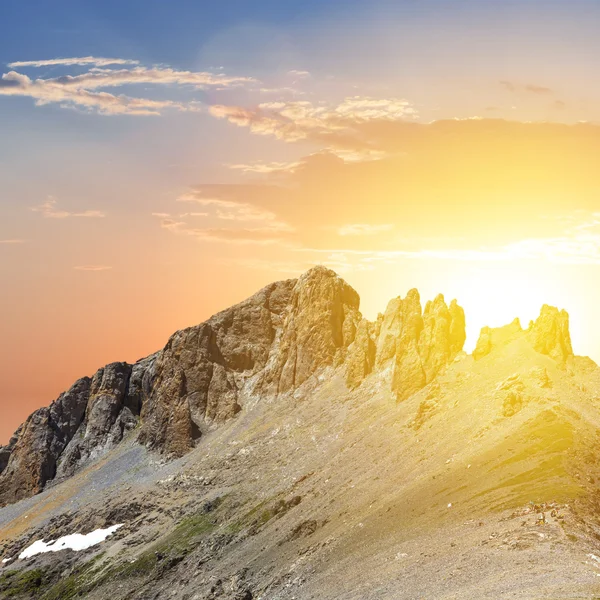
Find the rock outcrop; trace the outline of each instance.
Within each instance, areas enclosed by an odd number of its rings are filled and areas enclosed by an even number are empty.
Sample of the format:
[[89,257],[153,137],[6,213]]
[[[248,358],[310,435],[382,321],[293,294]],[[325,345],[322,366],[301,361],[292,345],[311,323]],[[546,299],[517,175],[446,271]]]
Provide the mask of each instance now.
[[380,315],[377,323],[360,322],[355,343],[351,346],[347,364],[347,380],[349,387],[356,387],[371,371],[392,367],[392,388],[400,401],[407,398],[433,380],[456,356],[462,350],[466,338],[464,312],[454,299],[448,308],[443,295],[439,295],[422,310],[419,293],[412,288],[404,299],[399,297],[390,301],[384,315]]
[[479,360],[491,353],[493,349],[503,346],[523,335],[524,331],[521,326],[519,319],[515,318],[510,324],[497,328],[483,327],[473,353],[474,360]]
[[48,407],[44,407],[34,412],[20,428],[11,441],[12,446],[10,454],[0,477],[0,505],[22,499],[40,491],[46,483],[55,476],[58,459],[82,422],[87,404],[91,381],[88,377],[79,380]]
[[396,298],[374,324],[363,318],[359,310],[360,299],[355,290],[328,268],[314,267],[298,279],[273,283],[243,302],[213,316],[202,324],[174,333],[163,350],[133,365],[115,362],[99,370],[92,378],[83,378],[48,407],[39,409],[20,427],[7,446],[0,448],[0,505],[38,493],[50,480],[69,477],[84,465],[108,452],[141,423],[137,441],[170,457],[181,456],[193,448],[206,431],[234,417],[249,400],[291,393],[326,369],[342,368],[349,388],[357,388],[371,372],[389,368],[393,390],[401,400],[426,386],[461,351],[465,340],[465,317],[455,300],[448,307],[441,295],[427,304],[423,313],[417,290],[411,290],[404,299]]
[[569,357],[573,357],[573,353],[569,329],[569,316],[567,312],[551,306],[543,305],[539,317],[533,324],[529,333],[532,345],[536,351],[551,357],[560,363],[565,363]]
[[350,389],[358,387],[368,374],[372,372],[375,366],[377,347],[377,341],[379,326],[379,322],[371,323],[366,319],[362,319],[358,325],[354,341],[349,348],[346,363],[346,383]]
[[155,360],[153,384],[142,410],[143,425],[140,437],[142,443],[171,455],[179,456],[190,450],[206,428],[234,416],[240,409],[240,389],[245,382],[264,368],[269,358],[271,349],[287,311],[295,281],[289,280],[269,285],[247,300],[214,316],[205,323],[174,334]]
[[261,383],[261,389],[267,393],[283,393],[296,388],[322,367],[341,364],[345,358],[347,349],[355,338],[357,325],[361,318],[359,310],[360,299],[356,291],[332,271],[323,267],[317,267],[310,270],[297,280],[293,288],[287,313],[284,320],[280,339],[272,362],[268,365]]
[[535,351],[549,356],[561,365],[574,358],[569,329],[569,316],[567,312],[551,306],[543,305],[539,316],[535,321],[530,323],[528,330],[523,330],[518,318],[506,326],[497,328],[483,327],[473,354],[474,360],[479,360],[488,355],[496,348],[504,346],[518,339],[527,338]]

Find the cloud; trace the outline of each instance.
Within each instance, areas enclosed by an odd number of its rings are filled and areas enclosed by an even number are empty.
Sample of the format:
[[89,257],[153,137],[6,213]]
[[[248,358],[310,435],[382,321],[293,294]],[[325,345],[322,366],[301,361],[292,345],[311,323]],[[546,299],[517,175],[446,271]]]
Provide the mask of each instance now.
[[244,173],[262,174],[266,175],[281,174],[287,174],[295,172],[303,164],[302,161],[288,162],[272,162],[268,163],[259,161],[254,163],[246,164],[234,164],[228,165],[229,169],[242,171]]
[[17,245],[26,243],[26,240],[20,239],[0,239],[0,245]]
[[[179,203],[194,204],[207,208],[206,212],[188,212],[181,214],[177,217],[171,217],[169,213],[158,213],[154,215],[162,217],[161,227],[174,234],[192,237],[202,241],[221,242],[236,244],[256,244],[263,245],[272,244],[289,240],[295,230],[287,223],[279,219],[274,212],[247,202],[230,200],[206,196],[199,190],[191,190],[175,199]],[[209,225],[202,227],[192,225],[185,219],[189,217],[199,217],[210,223],[216,223],[220,226]]]
[[524,92],[539,95],[552,95],[556,92],[551,88],[535,84],[521,84],[509,81],[504,80],[500,81],[500,85],[508,91],[515,93],[520,92]]
[[79,66],[94,65],[99,67],[111,65],[137,65],[140,61],[117,58],[105,58],[88,56],[86,57],[60,58],[46,60],[30,61],[18,61],[10,63],[7,66],[11,68],[31,67],[35,68],[53,66]]
[[54,197],[49,196],[46,201],[39,205],[29,209],[33,212],[40,213],[46,218],[58,219],[75,218],[103,218],[106,216],[103,212],[96,210],[88,210],[81,212],[71,212],[57,209],[57,201]]
[[113,266],[99,265],[84,265],[80,266],[74,266],[74,270],[80,271],[91,272],[101,272],[105,271],[112,270]]
[[298,78],[307,78],[311,76],[310,72],[306,70],[294,70],[296,69],[288,71],[288,75]]
[[[37,106],[54,103],[64,108],[78,107],[105,115],[119,115],[156,116],[166,109],[197,112],[204,109],[198,101],[182,102],[171,100],[158,100],[117,95],[102,90],[124,86],[142,85],[190,87],[195,90],[202,90],[210,88],[222,89],[257,81],[248,77],[230,77],[224,74],[215,74],[204,72],[183,71],[165,67],[154,67],[134,66],[122,69],[109,69],[96,66],[81,74],[42,79],[32,79],[24,74],[14,71],[3,74],[0,80],[0,95],[29,97],[35,100]],[[94,61],[106,61],[114,59],[97,59],[89,57],[84,59],[57,59],[48,61],[53,64],[111,64]],[[118,64],[138,64],[134,61],[118,62],[122,59],[115,59]],[[89,63],[74,63],[77,60]],[[36,65],[40,65],[41,61],[37,61]]]
[[274,137],[287,142],[295,142],[307,140],[324,144],[333,152],[346,152],[352,155],[355,160],[360,160],[360,152],[366,157],[373,156],[369,153],[381,152],[380,148],[372,147],[372,139],[368,127],[375,124],[386,125],[414,120],[419,114],[408,100],[395,98],[382,99],[356,96],[347,98],[338,105],[316,104],[309,101],[289,101],[265,102],[252,109],[239,106],[215,105],[209,107],[210,114],[219,119],[224,119],[240,127],[246,127],[254,134]]
[[250,221],[259,221],[264,223],[267,229],[281,231],[289,231],[289,226],[279,221],[274,213],[245,202],[226,200],[217,198],[205,197],[201,191],[191,191],[177,198],[178,202],[197,204],[214,210],[214,215],[217,219],[229,221],[247,222]]
[[[600,189],[600,176],[591,162],[581,161],[581,156],[597,156],[600,152],[600,127],[591,124],[519,123],[497,119],[436,121],[428,124],[408,121],[369,121],[362,131],[376,149],[387,153],[384,159],[349,163],[328,151],[317,152],[297,161],[288,169],[288,163],[251,162],[238,165],[239,171],[267,175],[257,181],[232,184],[198,184],[179,197],[179,206],[186,205],[186,211],[167,206],[161,223],[165,231],[201,240],[248,246],[238,257],[247,261],[276,261],[279,265],[328,261],[343,269],[369,269],[379,264],[410,260],[431,260],[465,262],[519,261],[526,260],[574,264],[600,264],[600,214],[596,204]],[[188,206],[209,214],[193,221]]]
[[159,115],[163,109],[175,109],[183,111],[196,111],[200,109],[197,104],[190,103],[186,105],[178,102],[168,100],[162,101],[140,98],[134,98],[123,95],[118,96],[105,92],[93,92],[80,88],[65,86],[49,80],[32,80],[25,75],[13,71],[3,75],[0,81],[0,95],[29,97],[35,99],[37,107],[53,103],[59,104],[62,108],[75,107],[82,108],[105,115],[112,115],[125,114],[141,116],[150,116]]
[[394,224],[382,224],[378,225],[366,224],[349,224],[343,226],[338,229],[338,234],[341,236],[357,236],[374,235],[378,233],[389,231],[394,228]]
[[179,235],[189,236],[201,241],[214,242],[221,242],[235,244],[244,244],[267,245],[275,244],[282,241],[282,231],[268,227],[242,228],[201,228],[191,227],[186,223],[182,221],[176,221],[172,219],[164,219],[161,223],[162,228],[172,233]]
[[181,71],[170,68],[156,67],[150,68],[139,66],[134,68],[117,70],[94,68],[84,74],[72,76],[65,76],[44,80],[48,84],[63,86],[68,88],[83,89],[94,89],[137,84],[146,84],[167,85],[171,84],[192,86],[198,89],[203,89],[216,86],[223,87],[229,87],[245,83],[255,82],[255,79],[247,77],[229,77],[223,74],[214,74],[207,72],[199,72]]

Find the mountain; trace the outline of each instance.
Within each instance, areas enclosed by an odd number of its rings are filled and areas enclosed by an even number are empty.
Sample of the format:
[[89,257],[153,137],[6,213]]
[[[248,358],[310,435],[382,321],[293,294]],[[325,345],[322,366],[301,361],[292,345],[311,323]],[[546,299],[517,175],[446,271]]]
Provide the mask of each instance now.
[[[472,356],[464,353],[465,313],[455,300],[448,305],[441,294],[423,307],[416,289],[392,301],[373,323],[361,317],[359,295],[332,271],[318,266],[297,279],[275,283],[199,325],[173,334],[163,350],[134,364],[114,363],[79,381],[50,405],[33,413],[0,452],[0,598],[280,599],[545,598],[593,598],[600,595],[600,530],[599,523],[600,371],[593,361],[573,354],[567,312],[544,305],[537,320],[524,330],[517,320],[502,328],[484,328]],[[84,543],[72,535],[92,533],[96,542],[88,548],[31,554],[31,549]]]

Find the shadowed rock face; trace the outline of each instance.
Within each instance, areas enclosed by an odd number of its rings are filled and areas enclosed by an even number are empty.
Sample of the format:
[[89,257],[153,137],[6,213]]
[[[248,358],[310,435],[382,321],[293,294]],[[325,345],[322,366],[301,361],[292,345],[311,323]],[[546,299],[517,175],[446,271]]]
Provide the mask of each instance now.
[[[73,475],[81,467],[109,451],[142,421],[137,441],[168,456],[181,456],[194,447],[204,432],[234,417],[248,401],[290,393],[331,369],[339,369],[350,389],[358,388],[372,372],[387,371],[397,400],[404,400],[433,381],[462,350],[465,340],[465,314],[454,299],[448,306],[441,294],[422,308],[418,291],[413,289],[403,298],[394,298],[374,323],[363,318],[359,310],[360,299],[355,290],[328,268],[315,267],[296,280],[282,281],[269,285],[245,301],[219,313],[202,324],[174,333],[163,350],[134,364],[114,363],[99,370],[93,377],[80,379],[51,405],[37,410],[17,431],[7,446],[0,448],[0,505],[38,493],[48,481]],[[547,306],[527,333],[522,330],[518,320],[505,328],[484,329],[473,356],[478,360],[497,347],[525,334],[534,349],[563,363],[572,356],[567,313]]]
[[91,381],[88,377],[79,380],[48,407],[44,407],[34,412],[19,429],[9,444],[12,448],[8,459],[0,477],[0,504],[13,502],[39,492],[48,480],[55,476],[58,459],[82,422],[88,400]]
[[181,455],[190,450],[203,431],[211,424],[227,420],[240,411],[240,390],[246,380],[265,367],[277,332],[281,328],[283,316],[287,309],[295,281],[283,281],[268,286],[247,300],[214,316],[204,324],[175,333],[155,360],[153,384],[142,409],[143,426],[140,437],[142,443],[171,455]]

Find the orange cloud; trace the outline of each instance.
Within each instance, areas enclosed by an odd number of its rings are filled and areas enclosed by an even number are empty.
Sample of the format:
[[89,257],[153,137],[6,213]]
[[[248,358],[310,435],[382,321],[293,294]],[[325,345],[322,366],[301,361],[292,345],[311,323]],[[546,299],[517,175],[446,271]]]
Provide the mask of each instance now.
[[72,212],[56,209],[57,201],[54,197],[49,196],[47,200],[40,205],[30,208],[31,212],[41,213],[46,218],[56,219],[77,218],[103,218],[106,216],[103,212],[96,210],[88,210],[81,212]]

